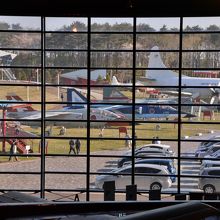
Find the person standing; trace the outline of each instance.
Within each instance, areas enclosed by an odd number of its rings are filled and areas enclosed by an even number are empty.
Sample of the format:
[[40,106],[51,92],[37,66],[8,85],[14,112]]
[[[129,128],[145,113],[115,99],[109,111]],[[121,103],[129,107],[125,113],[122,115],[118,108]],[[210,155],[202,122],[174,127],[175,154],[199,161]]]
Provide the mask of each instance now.
[[64,101],[64,97],[63,93],[61,93],[61,97],[62,103]]
[[60,130],[59,136],[60,135],[65,135],[66,131],[66,129],[63,125]]
[[136,144],[138,143],[136,143],[138,136],[137,138],[137,133],[135,131],[134,140],[134,148],[136,148]]
[[76,151],[78,155],[80,153],[81,143],[80,139],[76,139],[75,146],[76,144]]
[[130,149],[132,144],[131,136],[127,133],[126,132],[125,139],[125,147],[126,147]]
[[15,141],[14,139],[11,144],[10,150],[10,154],[9,161],[13,160],[12,159],[13,156],[17,162],[18,160],[18,159],[16,155],[17,151],[16,139]]
[[69,142],[69,146],[70,148],[69,153],[70,155],[72,150],[75,155],[76,153],[75,144],[75,140],[73,139],[72,138]]
[[104,134],[105,125],[104,127],[100,129],[99,137],[102,138]]

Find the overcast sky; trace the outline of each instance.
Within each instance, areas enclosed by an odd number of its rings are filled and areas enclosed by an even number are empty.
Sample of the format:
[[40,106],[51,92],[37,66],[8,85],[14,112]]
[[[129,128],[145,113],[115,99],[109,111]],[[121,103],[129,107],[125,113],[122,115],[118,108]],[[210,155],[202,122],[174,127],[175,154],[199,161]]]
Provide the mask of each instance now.
[[[40,17],[25,17],[19,16],[21,17],[15,16],[0,16],[0,22],[6,22],[10,24],[15,24],[20,23],[22,27],[35,29],[39,29],[41,24]],[[163,16],[163,19],[159,18],[137,18],[137,24],[140,23],[144,23],[148,24],[155,29],[158,30],[164,25],[166,25],[168,29],[169,28],[173,28],[174,27],[179,28],[179,18],[164,18]],[[46,20],[47,30],[56,30],[64,26],[65,25],[67,26],[71,24],[76,21],[78,21],[82,22],[86,24],[87,22],[87,18],[71,18],[73,17],[66,18],[52,17],[54,18],[47,17]],[[196,18],[184,18],[184,28],[188,25],[192,27],[198,25],[203,28],[207,28],[210,25],[214,24],[218,26],[220,26],[220,17],[198,17]],[[118,23],[131,23],[132,25],[132,18],[92,18],[92,23],[96,22],[102,24],[107,22],[111,24]]]

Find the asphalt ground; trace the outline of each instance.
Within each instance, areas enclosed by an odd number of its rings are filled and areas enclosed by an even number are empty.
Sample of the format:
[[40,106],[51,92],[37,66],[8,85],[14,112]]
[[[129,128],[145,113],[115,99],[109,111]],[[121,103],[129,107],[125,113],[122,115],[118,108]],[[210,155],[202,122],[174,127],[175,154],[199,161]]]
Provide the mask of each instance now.
[[[54,156],[46,157],[45,166],[46,172],[53,172],[57,171],[66,172],[75,172],[78,174],[45,174],[45,189],[68,190],[75,190],[75,192],[71,192],[61,193],[62,192],[45,193],[49,200],[65,199],[70,200],[74,200],[75,194],[79,193],[81,200],[86,200],[86,194],[78,192],[81,189],[86,188],[86,175],[81,173],[87,171],[87,158],[82,155],[78,156],[73,155],[69,156],[60,156],[58,157]],[[24,174],[22,172],[40,172],[41,168],[41,159],[34,159],[30,160],[15,162],[0,163],[0,172],[21,172],[22,174],[8,174],[2,173],[0,175],[0,189],[29,190],[40,190],[41,181],[40,174]],[[117,165],[117,161],[119,158],[112,157],[112,155],[122,155],[129,149],[121,149],[116,151],[106,151],[108,150],[93,153],[93,157],[90,158],[90,172],[107,172],[118,166]],[[192,154],[196,149],[199,143],[200,142],[189,142],[191,141],[181,143],[183,149],[181,153],[185,154],[186,153]],[[220,132],[216,132],[213,134],[208,134],[201,136],[189,137],[192,139],[200,140],[209,138],[210,136],[220,134]],[[91,200],[103,200],[103,193],[93,192],[95,193],[91,193]],[[90,177],[91,189],[94,190],[94,183],[96,175],[91,175]],[[176,142],[162,142],[165,144],[170,144],[172,149],[176,149]],[[147,198],[147,195],[143,194],[139,196],[141,200]],[[123,200],[125,199],[125,195],[118,194],[119,198]],[[99,154],[104,156],[102,157],[94,157]]]

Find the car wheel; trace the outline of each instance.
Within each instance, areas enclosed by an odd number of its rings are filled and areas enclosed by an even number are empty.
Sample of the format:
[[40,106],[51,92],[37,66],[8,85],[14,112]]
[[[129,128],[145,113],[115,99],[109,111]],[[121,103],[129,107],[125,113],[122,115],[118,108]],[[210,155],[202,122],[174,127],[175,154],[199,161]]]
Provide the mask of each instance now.
[[161,184],[156,182],[154,183],[152,183],[150,187],[151,190],[161,190],[162,188]]
[[206,185],[203,187],[204,193],[214,193],[215,191],[215,187],[213,185],[207,184],[209,185]]

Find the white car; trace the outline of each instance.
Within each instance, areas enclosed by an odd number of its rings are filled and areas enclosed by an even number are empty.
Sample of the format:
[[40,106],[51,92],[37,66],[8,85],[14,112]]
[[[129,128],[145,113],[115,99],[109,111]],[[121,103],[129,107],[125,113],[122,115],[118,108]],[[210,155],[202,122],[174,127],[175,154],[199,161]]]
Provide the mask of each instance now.
[[[171,187],[172,183],[171,179],[169,176],[170,174],[166,167],[166,166],[157,165],[151,164],[135,164],[135,184],[137,185],[137,189],[147,190],[152,189],[166,189],[170,187]],[[111,181],[115,181],[115,185],[116,189],[126,189],[126,186],[131,184],[131,179],[132,167],[133,166],[129,165],[124,167],[112,170],[112,172],[108,174],[104,175],[99,175],[96,177],[95,184],[97,188],[103,189],[103,186],[104,182]],[[164,176],[159,176],[161,175],[166,175]],[[147,174],[147,176],[145,175],[143,174]]]
[[[136,153],[140,151],[143,151],[151,149],[154,150],[159,150],[167,153],[171,155],[172,156],[174,156],[174,152],[171,150],[170,149],[170,145],[160,144],[147,144],[136,148],[135,150],[135,154]],[[131,155],[131,150],[130,150],[126,152],[126,155]]]

